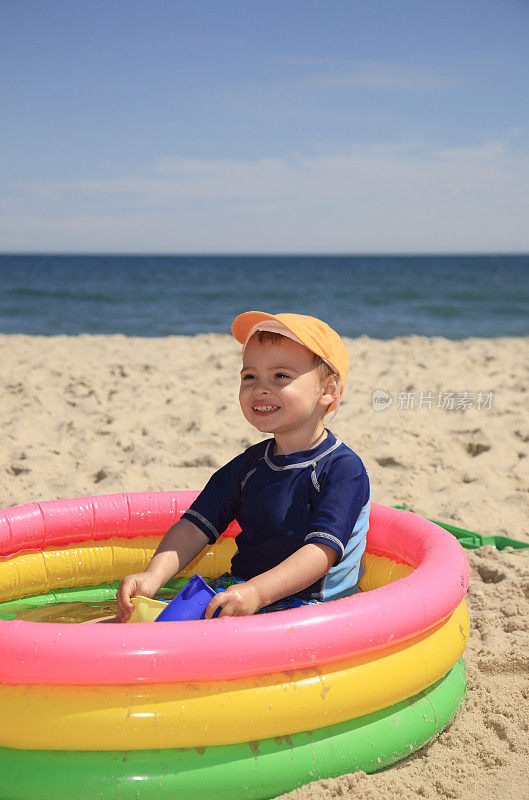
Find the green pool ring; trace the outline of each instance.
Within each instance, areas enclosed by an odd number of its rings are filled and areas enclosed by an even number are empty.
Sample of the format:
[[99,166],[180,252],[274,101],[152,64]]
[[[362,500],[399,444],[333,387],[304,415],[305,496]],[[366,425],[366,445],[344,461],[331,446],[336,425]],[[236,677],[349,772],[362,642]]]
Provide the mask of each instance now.
[[[111,583],[103,583],[96,586],[79,587],[60,589],[13,600],[0,601],[0,619],[12,619],[19,613],[30,609],[39,608],[65,603],[97,603],[115,600],[119,582],[115,581]],[[158,596],[175,595],[187,582],[189,578],[174,578],[158,591]]]
[[466,683],[464,667],[461,659],[444,677],[418,695],[381,711],[347,722],[305,733],[237,745],[222,745],[204,748],[103,752],[85,751],[34,751],[0,748],[0,800],[175,800],[266,800],[315,780],[361,770],[371,773],[390,765],[422,747],[448,724],[455,714],[465,695]]

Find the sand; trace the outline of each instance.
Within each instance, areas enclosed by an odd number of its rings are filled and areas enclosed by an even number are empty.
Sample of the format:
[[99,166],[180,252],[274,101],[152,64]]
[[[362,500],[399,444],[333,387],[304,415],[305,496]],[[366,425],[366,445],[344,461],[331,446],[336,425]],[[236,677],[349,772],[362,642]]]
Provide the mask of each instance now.
[[[120,336],[38,337],[0,336],[1,390],[0,506],[87,494],[202,487],[214,469],[261,437],[243,418],[237,403],[239,347],[229,336],[212,335],[143,339]],[[529,338],[455,341],[413,336],[387,341],[364,339],[347,340],[352,366],[345,399],[331,428],[362,456],[370,474],[374,500],[387,504],[406,504],[420,514],[487,535],[502,535],[529,542]],[[318,782],[283,796],[292,800],[329,800],[333,798],[441,798],[523,800],[529,797],[529,551],[506,552],[487,547],[468,553],[472,574],[468,598],[473,628],[465,656],[469,684],[467,701],[451,726],[430,745],[401,764],[376,775],[355,774]],[[372,394],[378,390],[383,401],[375,411]]]

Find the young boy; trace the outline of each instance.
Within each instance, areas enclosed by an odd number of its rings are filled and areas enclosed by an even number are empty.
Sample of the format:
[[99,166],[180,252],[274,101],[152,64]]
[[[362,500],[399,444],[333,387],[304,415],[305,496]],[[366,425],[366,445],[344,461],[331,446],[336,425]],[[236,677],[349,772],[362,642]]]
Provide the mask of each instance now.
[[216,586],[226,589],[212,599],[205,613],[208,619],[220,608],[219,616],[236,616],[287,608],[339,598],[357,591],[368,525],[370,492],[368,475],[359,457],[324,427],[324,415],[337,408],[347,380],[349,358],[341,338],[327,324],[315,318],[296,314],[270,314],[254,311],[239,315],[232,324],[232,334],[244,346],[239,399],[244,416],[258,430],[274,436],[249,448],[215,473],[194,503],[166,533],[145,572],[123,578],[117,596],[121,622],[129,620],[132,610],[131,598],[137,594],[152,597],[166,581],[183,569],[209,543],[214,542],[234,518],[241,525],[241,533],[236,537],[237,551],[231,562],[231,573],[221,577]]

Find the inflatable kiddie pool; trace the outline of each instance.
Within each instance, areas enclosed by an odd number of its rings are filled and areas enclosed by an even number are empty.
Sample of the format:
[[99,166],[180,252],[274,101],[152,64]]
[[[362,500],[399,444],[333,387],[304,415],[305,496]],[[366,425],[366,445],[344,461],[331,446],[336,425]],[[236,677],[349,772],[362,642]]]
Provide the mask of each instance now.
[[[0,800],[26,800],[130,798],[202,799],[269,798],[313,780],[359,770],[374,772],[417,750],[449,723],[465,694],[465,674],[460,658],[468,636],[468,613],[463,599],[468,583],[468,562],[457,540],[436,525],[408,512],[373,504],[360,594],[340,600],[267,615],[186,622],[161,622],[121,625],[87,625],[26,622],[12,617],[21,603],[54,603],[87,592],[112,594],[111,583],[145,566],[162,536],[197,496],[197,492],[162,492],[112,495],[28,504],[0,511],[0,707]],[[228,569],[238,528],[234,523],[222,537],[189,565],[185,573],[213,577]]]

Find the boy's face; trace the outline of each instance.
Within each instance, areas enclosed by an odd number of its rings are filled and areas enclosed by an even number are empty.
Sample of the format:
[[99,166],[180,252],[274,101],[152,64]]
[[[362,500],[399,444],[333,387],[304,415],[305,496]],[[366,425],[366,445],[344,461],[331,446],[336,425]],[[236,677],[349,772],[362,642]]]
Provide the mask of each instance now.
[[322,381],[320,370],[314,363],[313,354],[305,347],[283,336],[279,341],[259,343],[257,339],[251,339],[244,352],[239,401],[245,418],[258,430],[276,435],[311,433],[319,423],[323,428],[322,422],[325,410],[333,402],[333,397],[327,391],[330,380]]

